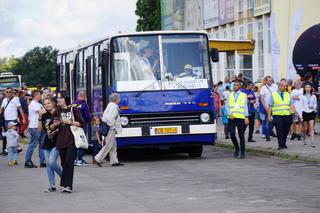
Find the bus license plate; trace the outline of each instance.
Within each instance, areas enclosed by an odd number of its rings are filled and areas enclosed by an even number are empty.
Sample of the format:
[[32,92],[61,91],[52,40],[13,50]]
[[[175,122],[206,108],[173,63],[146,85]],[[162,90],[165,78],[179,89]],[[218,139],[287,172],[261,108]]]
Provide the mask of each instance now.
[[155,130],[155,134],[173,134],[178,132],[178,131],[177,127],[169,127],[165,128],[156,128]]

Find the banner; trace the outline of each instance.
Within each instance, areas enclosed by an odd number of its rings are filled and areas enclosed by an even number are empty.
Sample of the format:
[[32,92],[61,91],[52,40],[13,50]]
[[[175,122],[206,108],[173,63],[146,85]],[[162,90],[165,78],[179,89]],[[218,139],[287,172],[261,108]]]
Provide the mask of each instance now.
[[161,0],[161,26],[162,30],[172,30],[173,28],[173,0]]
[[272,12],[271,11],[271,0],[254,0],[253,9],[253,14],[255,17],[258,16]]
[[161,26],[162,30],[183,30],[184,28],[184,5],[185,1],[183,0],[161,0]]
[[270,22],[270,28],[271,50],[272,68],[272,75],[276,83],[279,82],[279,73],[278,69],[280,54],[280,46],[277,38],[276,31],[276,25],[275,14],[273,13],[271,13]]
[[294,67],[293,62],[293,51],[294,43],[296,40],[297,35],[300,30],[301,23],[303,19],[303,10],[301,9],[297,11],[296,11],[293,18],[291,33],[288,45],[289,49],[288,54],[288,60],[287,73],[286,78],[294,80],[296,77],[297,73]]
[[204,29],[207,29],[218,26],[219,24],[219,4],[218,0],[204,0],[204,7],[203,5],[204,13],[204,18],[203,22],[204,26]]
[[185,0],[185,8],[184,25],[184,29],[187,30],[203,30],[203,1],[195,0]]
[[234,21],[235,20],[234,7],[234,3],[236,3],[232,0],[219,0],[219,24],[221,25],[229,23]]

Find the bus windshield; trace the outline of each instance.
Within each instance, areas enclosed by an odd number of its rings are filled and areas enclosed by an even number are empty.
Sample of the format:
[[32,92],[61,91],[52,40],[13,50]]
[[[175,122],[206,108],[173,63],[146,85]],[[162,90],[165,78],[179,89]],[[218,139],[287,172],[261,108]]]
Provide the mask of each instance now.
[[9,87],[14,88],[20,88],[20,84],[19,77],[17,76],[9,76],[3,77],[5,76],[0,76],[0,90],[1,90],[5,89]]
[[209,68],[209,62],[206,36],[201,34],[169,34],[165,35],[152,35],[124,37],[119,37],[112,40],[112,60],[111,64],[112,68],[112,84],[114,91],[131,91],[166,90],[189,89],[194,89],[209,88],[211,79]]

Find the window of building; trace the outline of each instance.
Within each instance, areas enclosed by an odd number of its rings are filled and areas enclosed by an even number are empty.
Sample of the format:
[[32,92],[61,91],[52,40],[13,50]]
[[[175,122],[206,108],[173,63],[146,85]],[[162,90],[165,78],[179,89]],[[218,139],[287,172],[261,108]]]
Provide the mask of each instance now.
[[230,31],[231,31],[231,39],[235,39],[236,38],[235,33],[235,28],[233,26]]
[[240,71],[243,75],[246,78],[251,80],[251,81],[253,80],[252,65],[252,55],[240,55]]
[[242,40],[244,39],[244,29],[243,25],[240,25],[239,28],[239,39]]
[[270,23],[270,19],[269,17],[267,21],[268,23],[268,52],[271,53],[271,34]]
[[232,51],[228,52],[227,53],[226,67],[225,65],[226,69],[226,74],[227,74],[226,76],[230,77],[235,75],[235,57],[234,52],[230,52]]
[[252,0],[247,0],[247,4],[248,10],[252,9]]
[[257,38],[258,56],[258,74],[259,78],[263,78],[264,76],[264,47],[263,42],[264,38],[263,33],[263,23],[262,19],[258,21],[258,27]]
[[238,11],[241,12],[243,11],[243,0],[239,0]]
[[252,23],[248,23],[248,33],[253,33],[253,28]]

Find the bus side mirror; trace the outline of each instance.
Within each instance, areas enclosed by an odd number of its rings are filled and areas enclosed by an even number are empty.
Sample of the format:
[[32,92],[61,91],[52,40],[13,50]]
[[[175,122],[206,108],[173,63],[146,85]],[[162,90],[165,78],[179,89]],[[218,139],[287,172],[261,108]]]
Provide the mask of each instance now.
[[219,53],[217,48],[211,48],[210,51],[210,55],[213,62],[219,62]]

